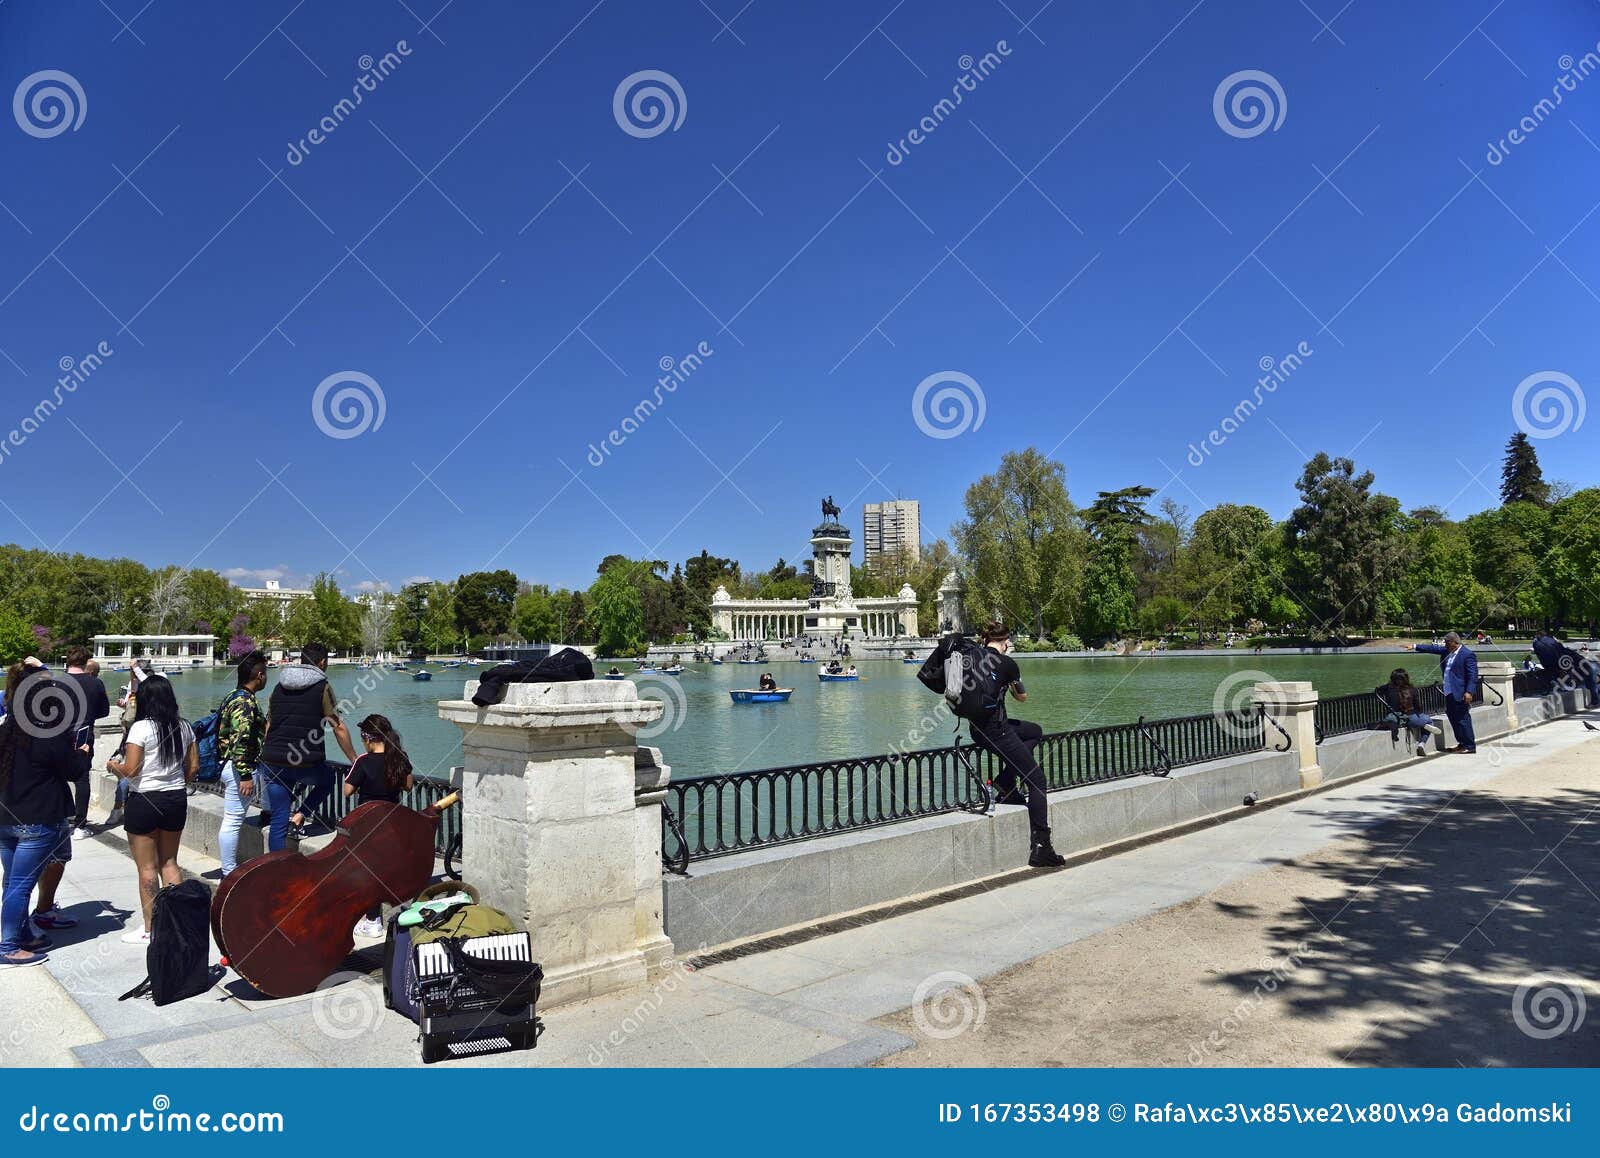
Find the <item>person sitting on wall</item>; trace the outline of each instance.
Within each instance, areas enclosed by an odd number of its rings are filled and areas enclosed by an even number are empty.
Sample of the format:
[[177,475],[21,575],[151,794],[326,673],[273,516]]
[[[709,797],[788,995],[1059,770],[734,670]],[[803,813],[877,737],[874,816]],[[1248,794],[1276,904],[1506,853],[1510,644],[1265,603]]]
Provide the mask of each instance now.
[[1043,733],[1038,723],[1009,719],[1006,709],[1007,694],[1024,703],[1027,696],[1016,661],[1008,654],[1012,647],[1009,629],[995,621],[983,628],[981,638],[986,650],[981,672],[984,682],[984,719],[968,722],[972,742],[999,757],[1003,767],[993,783],[1002,803],[1015,802],[1018,780],[1025,787],[1030,826],[1030,852],[1028,864],[1032,867],[1059,867],[1066,862],[1052,847],[1045,776],[1033,752]]
[[1421,697],[1419,691],[1413,685],[1410,674],[1406,668],[1395,668],[1388,683],[1379,687],[1375,692],[1389,709],[1386,721],[1397,740],[1399,727],[1406,726],[1413,736],[1417,756],[1427,756],[1426,735],[1442,735],[1442,728],[1434,722],[1430,715],[1420,710]]

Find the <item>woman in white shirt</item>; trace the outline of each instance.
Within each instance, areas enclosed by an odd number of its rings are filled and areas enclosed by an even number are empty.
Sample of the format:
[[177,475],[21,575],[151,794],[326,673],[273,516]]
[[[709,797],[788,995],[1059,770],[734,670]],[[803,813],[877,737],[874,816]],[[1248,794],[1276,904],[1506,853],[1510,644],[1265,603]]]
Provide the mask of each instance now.
[[186,786],[198,773],[199,755],[191,726],[181,718],[171,684],[164,676],[152,675],[139,682],[136,698],[136,718],[129,730],[122,755],[108,760],[107,769],[128,783],[130,791],[124,811],[124,825],[130,849],[138,870],[144,927],[123,934],[123,942],[148,944],[152,900],[161,886],[179,884],[182,878],[175,860],[187,811]]

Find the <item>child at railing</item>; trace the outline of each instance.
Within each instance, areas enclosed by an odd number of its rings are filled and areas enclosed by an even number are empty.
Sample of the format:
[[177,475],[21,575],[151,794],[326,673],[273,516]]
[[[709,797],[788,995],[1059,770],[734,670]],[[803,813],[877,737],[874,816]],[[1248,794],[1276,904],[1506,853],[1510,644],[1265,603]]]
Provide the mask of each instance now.
[[[377,801],[399,804],[402,794],[413,788],[412,765],[389,718],[373,713],[359,722],[358,731],[366,751],[352,765],[343,785],[344,797],[358,796],[357,806]],[[355,927],[355,936],[379,940],[385,936],[380,905],[375,905]]]

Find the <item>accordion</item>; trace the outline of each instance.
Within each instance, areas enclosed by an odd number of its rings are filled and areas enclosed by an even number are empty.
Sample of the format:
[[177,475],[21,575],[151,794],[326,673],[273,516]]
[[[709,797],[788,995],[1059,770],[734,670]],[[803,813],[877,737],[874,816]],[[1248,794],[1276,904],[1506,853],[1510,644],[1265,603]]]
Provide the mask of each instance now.
[[424,1063],[503,1050],[534,1048],[543,1026],[535,1011],[543,976],[541,967],[531,959],[531,941],[527,932],[460,939],[446,939],[413,946],[412,975]]

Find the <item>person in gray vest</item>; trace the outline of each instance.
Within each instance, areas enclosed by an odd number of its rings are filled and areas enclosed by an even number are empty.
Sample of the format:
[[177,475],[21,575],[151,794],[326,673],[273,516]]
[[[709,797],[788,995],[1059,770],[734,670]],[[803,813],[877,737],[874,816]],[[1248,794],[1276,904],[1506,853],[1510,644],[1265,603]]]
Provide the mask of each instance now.
[[[334,775],[326,760],[325,737],[330,730],[348,761],[353,764],[357,755],[326,676],[329,649],[315,642],[302,646],[300,662],[283,667],[269,701],[266,727],[258,769],[269,816],[268,851],[284,849],[291,823],[299,836],[307,814],[314,812],[334,788]],[[305,783],[312,787],[298,810],[292,813],[294,788]]]

